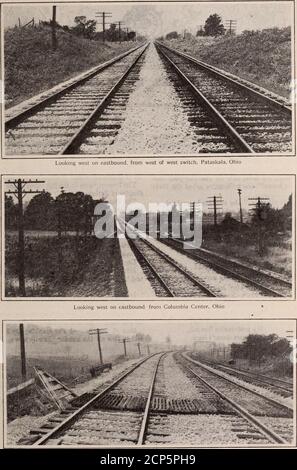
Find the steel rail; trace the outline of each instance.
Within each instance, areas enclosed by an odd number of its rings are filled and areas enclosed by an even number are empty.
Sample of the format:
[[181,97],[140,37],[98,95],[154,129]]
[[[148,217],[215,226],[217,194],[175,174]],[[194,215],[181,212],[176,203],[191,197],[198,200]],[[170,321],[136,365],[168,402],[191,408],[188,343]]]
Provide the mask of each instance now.
[[[267,102],[271,105],[291,116],[292,112],[291,108],[287,105],[280,102],[270,96],[268,96],[255,89],[251,86],[238,81],[236,79],[229,76],[220,71],[213,66],[197,59],[189,55],[156,41],[155,44],[162,48],[164,48],[179,56],[184,58],[210,73],[215,76],[220,78],[238,88],[243,92],[263,101],[267,104]],[[241,81],[240,77],[237,78]],[[269,93],[269,90],[266,91]]]
[[87,81],[116,63],[137,50],[142,47],[144,47],[144,44],[142,44],[130,50],[100,65],[93,70],[82,77],[71,83],[64,88],[53,93],[53,94],[34,104],[28,108],[9,118],[5,120],[5,132],[13,128],[21,122],[33,115],[41,109],[55,101],[74,89],[75,88],[83,84]]
[[236,147],[238,151],[246,153],[250,153],[255,154],[254,150],[250,146],[236,130],[223,116],[210,101],[206,97],[180,69],[168,56],[158,45],[158,49],[175,71],[189,87],[198,101],[207,111],[213,118],[217,124],[223,131],[232,141]]
[[[272,377],[271,378],[263,375],[248,371],[244,371],[236,368],[229,367],[221,363],[213,363],[206,360],[202,361],[211,366],[216,367],[216,366],[220,369],[225,369],[228,371],[234,372],[234,375],[238,374],[239,375],[247,377],[255,380],[255,382],[270,385],[284,391],[289,392],[293,392],[293,384],[286,383],[285,381],[279,381],[283,384],[281,385],[278,383],[279,379]],[[282,385],[286,384],[287,386]]]
[[133,243],[130,239],[130,243],[132,243],[134,249],[135,249],[137,253],[143,260],[147,265],[162,286],[166,291],[170,297],[174,297],[175,295],[174,293],[163,279],[152,265],[148,259],[146,257],[136,245],[137,244]]
[[244,418],[260,431],[272,442],[280,444],[287,444],[287,442],[280,436],[261,422],[260,420],[255,417],[244,408],[238,404],[228,397],[215,387],[207,382],[206,380],[199,376],[199,374],[188,365],[182,362],[183,367],[184,367],[188,370],[200,381],[219,396],[225,401],[229,403],[230,406],[236,410],[238,414]]
[[257,396],[265,400],[275,406],[279,408],[285,409],[286,411],[292,413],[293,415],[293,410],[288,405],[281,403],[274,399],[263,395],[259,392],[252,390],[248,387],[242,384],[238,384],[238,383],[233,380],[235,379],[224,377],[226,376],[222,376],[220,372],[215,370],[209,370],[209,367],[205,365],[200,362],[196,361],[185,354],[183,354],[183,357],[187,360],[207,371],[212,374],[215,375],[220,378],[246,391],[248,391]]
[[154,353],[143,359],[122,374],[117,378],[110,384],[92,398],[55,427],[32,444],[32,446],[36,447],[40,445],[44,445],[47,441],[56,437],[62,432],[69,427],[89,408],[100,398],[104,395],[109,392],[128,376],[145,362],[160,353]]
[[[217,295],[209,289],[206,287],[199,281],[181,267],[173,260],[159,249],[151,244],[150,242],[141,236],[142,235],[147,235],[145,234],[144,234],[140,231],[132,227],[132,231],[133,230],[140,235],[140,239],[150,248],[158,254],[170,264],[173,266],[186,277],[195,285],[198,287],[210,297],[217,297]],[[121,222],[125,224],[125,226],[129,226],[130,224],[125,221],[122,218]],[[146,260],[145,254],[141,253],[142,257]],[[133,244],[133,241],[130,237],[130,239]],[[173,292],[173,296],[176,297],[176,296]]]
[[[190,258],[194,260],[196,259],[203,262],[207,264],[211,267],[214,267],[217,271],[221,271],[221,273],[226,274],[230,277],[237,279],[247,284],[251,285],[268,294],[273,297],[286,297],[286,296],[270,288],[265,286],[257,281],[254,280],[236,272],[226,267],[221,265],[214,261],[206,259],[202,256],[196,253],[190,253],[182,248],[176,248],[175,249],[180,252],[184,254]],[[183,242],[175,239],[171,239],[176,243],[182,244]],[[254,274],[259,274],[256,270]],[[252,272],[252,268],[246,268],[251,270]],[[290,285],[291,289],[293,287]]]
[[[210,297],[217,297],[216,294],[206,287],[199,281],[180,266],[173,260],[168,256],[145,239],[141,238],[141,239],[150,249],[154,251],[160,256],[164,259],[187,278],[195,285]],[[142,252],[141,255],[145,258],[146,258],[144,254]],[[176,297],[175,293],[173,296]]]
[[108,93],[105,96],[92,112],[76,132],[69,141],[59,153],[59,155],[65,155],[74,154],[78,147],[80,146],[84,139],[84,133],[88,131],[95,121],[104,110],[112,97],[117,91],[140,59],[146,50],[149,44],[148,42],[144,48],[142,52],[138,55],[130,66]]
[[145,439],[146,437],[149,418],[150,409],[154,391],[157,374],[161,359],[168,353],[166,352],[160,356],[156,365],[152,379],[150,388],[145,408],[143,415],[142,421],[138,438],[137,445],[142,445],[145,443]]

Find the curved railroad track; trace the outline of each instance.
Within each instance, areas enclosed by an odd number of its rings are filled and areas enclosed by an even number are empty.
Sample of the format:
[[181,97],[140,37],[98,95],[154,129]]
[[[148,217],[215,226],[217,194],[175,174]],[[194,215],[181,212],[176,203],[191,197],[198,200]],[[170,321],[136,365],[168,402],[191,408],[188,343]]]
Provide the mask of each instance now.
[[248,383],[253,384],[271,391],[284,397],[293,397],[293,383],[277,378],[258,373],[252,371],[239,369],[222,363],[208,361],[203,358],[202,362],[216,369],[221,370]]
[[210,267],[219,273],[231,278],[236,279],[245,284],[250,285],[256,288],[266,296],[275,297],[291,297],[292,293],[292,283],[280,277],[274,276],[263,271],[260,271],[241,263],[225,258],[220,258],[220,256],[207,250],[195,248],[196,249],[185,249],[183,240],[168,238],[159,240],[190,258],[198,262]]
[[71,407],[58,415],[49,419],[48,423],[36,430],[31,431],[32,436],[25,443],[30,443],[35,446],[76,445],[97,445],[112,444],[129,445],[142,444],[145,438],[148,415],[152,398],[156,375],[161,358],[166,353],[162,352],[151,355],[143,359],[122,374],[81,406]]
[[[228,151],[252,154],[275,153],[275,154],[292,152],[292,113],[290,107],[274,97],[253,85],[248,85],[242,81],[221,72],[211,66],[188,55],[171,48],[159,42],[154,42],[161,58],[169,67],[169,73],[179,77],[177,84],[178,89],[183,86],[191,90],[193,98],[205,109],[209,117],[209,122],[206,120],[205,129],[199,132],[206,135],[210,134],[210,140],[215,141],[216,138],[212,131],[214,127],[213,122],[219,127],[229,141],[233,144]],[[188,115],[194,127],[199,118],[195,113]],[[173,77],[173,81],[177,79]]]
[[[233,381],[219,375],[212,369],[199,362],[194,360],[184,353],[177,355],[178,361],[190,377],[203,383],[225,401],[243,418],[247,421],[249,427],[245,427],[244,433],[248,436],[252,437],[255,430],[273,442],[281,444],[286,444],[292,436],[291,430],[279,420],[288,418],[293,419],[293,409],[286,405],[249,388],[238,384]],[[259,439],[256,435],[254,439]]]
[[[251,445],[287,444],[291,438],[290,432],[280,424],[279,419],[292,417],[291,410],[247,389],[244,395],[235,390],[236,400],[230,398],[230,388],[226,391],[226,385],[215,384],[199,364],[179,352],[161,352],[144,358],[81,405],[51,417],[39,430],[33,430],[30,438],[24,443],[39,446],[119,445],[123,446],[169,444],[175,429],[180,435],[179,439],[183,438],[179,426],[183,423],[188,427],[194,445],[199,445],[199,436],[202,431],[207,436],[208,431],[203,424],[204,416],[217,416],[222,424],[228,425],[231,435],[231,439]],[[196,391],[194,395],[198,399],[184,399],[178,395],[175,384],[178,369],[182,374],[181,381],[187,380]],[[169,376],[174,388],[176,399],[169,399],[166,382]],[[268,417],[275,422],[273,429],[270,423],[266,424],[263,419]],[[178,368],[174,373],[166,360],[174,361],[170,364]],[[218,433],[217,427],[211,432]],[[219,445],[219,440],[214,444]]]
[[65,87],[12,116],[7,118],[5,122],[5,155],[33,155],[38,154],[47,155],[88,154],[92,153],[103,154],[107,146],[112,144],[117,134],[121,124],[129,96],[139,76],[141,66],[148,44],[143,44],[109,61]]

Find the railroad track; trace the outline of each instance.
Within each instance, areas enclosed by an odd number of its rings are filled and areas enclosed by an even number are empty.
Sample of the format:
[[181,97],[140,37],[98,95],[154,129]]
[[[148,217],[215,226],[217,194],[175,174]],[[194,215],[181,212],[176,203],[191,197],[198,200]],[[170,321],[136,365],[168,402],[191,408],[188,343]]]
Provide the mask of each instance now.
[[129,243],[137,259],[154,288],[157,296],[174,297],[216,297],[218,294],[202,280],[199,280],[175,261],[152,244],[147,239],[141,238],[129,239]]
[[174,238],[168,238],[166,239],[160,239],[160,241],[182,253],[188,257],[210,267],[219,273],[231,278],[236,279],[245,284],[250,285],[256,288],[266,296],[275,297],[290,297],[292,292],[292,283],[279,277],[268,274],[263,271],[259,271],[248,266],[225,258],[220,258],[217,254],[201,249],[184,249],[184,241]]
[[[192,359],[184,353],[177,355],[177,360],[186,373],[195,380],[201,382],[225,401],[234,409],[237,415],[244,419],[245,423],[240,422],[238,430],[241,436],[250,439],[260,440],[263,436],[271,442],[282,444],[288,443],[292,438],[292,429],[288,429],[287,423],[283,424],[281,420],[288,418],[293,421],[293,410],[289,407],[255,391],[252,391],[243,385],[239,385],[232,382],[227,379],[217,375],[215,371],[208,368],[201,363]],[[267,425],[267,417],[269,421]]]
[[108,146],[112,144],[120,128],[128,98],[139,76],[141,66],[148,44],[142,44],[96,68],[96,69],[62,89],[36,103],[15,115],[7,118],[5,122],[5,155],[32,155],[103,154]]
[[[217,416],[225,422],[229,424],[233,437],[249,444],[269,444],[273,443],[282,444],[286,443],[283,431],[282,436],[276,433],[240,405],[235,404],[216,390],[190,365],[188,360],[180,353],[166,352],[161,352],[143,359],[99,392],[75,409],[70,409],[49,418],[48,423],[43,425],[40,429],[31,431],[32,436],[23,443],[39,446],[118,445],[122,446],[166,444],[170,442],[171,434],[170,424],[175,423],[175,428],[179,429],[179,419],[191,423],[191,433],[196,431],[203,416]],[[197,392],[198,400],[183,399],[178,397],[174,400],[168,399],[166,386],[165,371],[165,359],[171,354],[177,366],[194,381]],[[271,411],[273,405],[269,402],[262,411],[262,415],[268,412],[274,416],[287,416],[287,410]],[[199,435],[194,444],[199,446]],[[260,401],[258,397],[254,394],[253,399]],[[257,401],[254,406],[258,405]]]
[[293,397],[293,384],[281,379],[257,373],[247,370],[243,370],[220,363],[212,362],[204,359],[200,362],[203,362],[212,367],[223,371],[231,375],[249,383],[254,384],[258,386],[269,390],[284,397]]
[[[148,415],[152,398],[157,369],[161,359],[165,353],[156,353],[141,360],[84,403],[80,406],[70,407],[58,415],[50,418],[41,428],[30,431],[31,436],[19,443],[30,444],[34,446],[79,445],[100,445],[111,444],[129,445],[142,444],[145,438]],[[142,376],[145,372],[147,376],[147,380]]]
[[276,153],[275,154],[292,152],[292,115],[291,108],[267,92],[259,91],[258,87],[249,85],[222,73],[213,67],[183,53],[164,45],[159,42],[154,42],[161,58],[169,67],[169,74],[173,76],[172,80],[177,83],[177,92],[183,87],[191,90],[193,99],[207,112],[208,118],[205,124],[205,128],[199,128],[201,124],[201,117],[192,108],[187,111],[188,117],[194,126],[198,125],[198,128],[202,141],[208,138],[213,142],[223,143],[221,134],[217,132],[216,127],[220,129],[226,139],[224,151],[254,154]]

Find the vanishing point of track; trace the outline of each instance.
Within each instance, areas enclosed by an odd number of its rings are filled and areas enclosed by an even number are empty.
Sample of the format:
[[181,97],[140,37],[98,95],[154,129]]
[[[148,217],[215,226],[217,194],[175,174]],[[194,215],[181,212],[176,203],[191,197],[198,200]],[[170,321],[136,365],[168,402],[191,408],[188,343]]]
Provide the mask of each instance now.
[[[127,103],[138,79],[149,43],[134,48],[105,63],[60,89],[14,115],[9,113],[5,123],[5,155],[45,155],[104,154],[109,146],[113,144],[125,118]],[[253,84],[249,84],[241,79],[219,71],[214,67],[156,41],[155,46],[165,66],[169,80],[173,82],[175,90],[180,97],[182,111],[193,128],[199,148],[199,153],[242,153],[246,154],[285,153],[292,151],[292,112],[290,106],[283,100]]]

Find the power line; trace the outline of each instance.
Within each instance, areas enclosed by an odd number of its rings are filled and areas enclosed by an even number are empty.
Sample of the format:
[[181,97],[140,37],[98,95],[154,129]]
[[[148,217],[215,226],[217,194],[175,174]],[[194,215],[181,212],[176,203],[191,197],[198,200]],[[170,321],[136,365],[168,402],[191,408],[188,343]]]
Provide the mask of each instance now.
[[255,217],[256,222],[257,220],[258,243],[258,251],[260,255],[264,253],[264,236],[263,223],[266,218],[266,211],[269,204],[270,198],[255,197],[257,198],[248,198],[248,200],[254,202],[249,203],[250,208],[249,210],[249,214]]
[[[105,41],[105,36],[106,28],[106,24],[108,24],[106,21],[106,19],[112,17],[112,14],[109,12],[97,12],[95,16],[95,17],[100,19],[103,21],[100,23],[102,26],[102,32],[103,34],[102,36],[103,40],[103,44]],[[97,16],[98,15],[100,16]],[[98,21],[97,22],[98,24]]]
[[117,342],[122,343],[123,343],[124,349],[124,355],[126,358],[127,354],[127,350],[126,345],[127,342],[131,342],[132,340],[127,337],[117,340]]
[[106,328],[97,328],[95,329],[89,330],[89,335],[97,335],[98,346],[99,354],[100,364],[103,364],[103,360],[101,344],[101,335],[103,334],[107,334],[108,332]]
[[21,369],[22,379],[25,383],[27,377],[26,364],[26,358],[25,345],[24,326],[22,322],[21,324],[19,324],[20,340],[20,344],[21,364]]
[[225,20],[224,23],[225,28],[228,32],[230,34],[236,34],[237,20],[229,19],[230,20]]
[[217,214],[219,209],[220,211],[223,207],[223,200],[222,196],[214,196],[216,195],[209,197],[207,200],[208,209],[212,210],[213,211],[214,221],[214,226],[216,227],[218,222],[217,219]]
[[17,197],[18,203],[18,269],[19,289],[20,295],[24,297],[26,296],[25,277],[25,253],[24,230],[24,224],[23,201],[25,195],[30,194],[39,194],[44,191],[28,189],[26,191],[25,188],[28,185],[45,183],[45,181],[36,179],[37,180],[14,179],[16,180],[8,180],[4,183],[11,185],[16,189],[13,191],[11,190],[5,191],[5,194],[11,194]]
[[242,191],[239,187],[237,190],[239,197],[239,203],[240,219],[240,223],[243,224],[243,219],[242,206],[241,197]]

